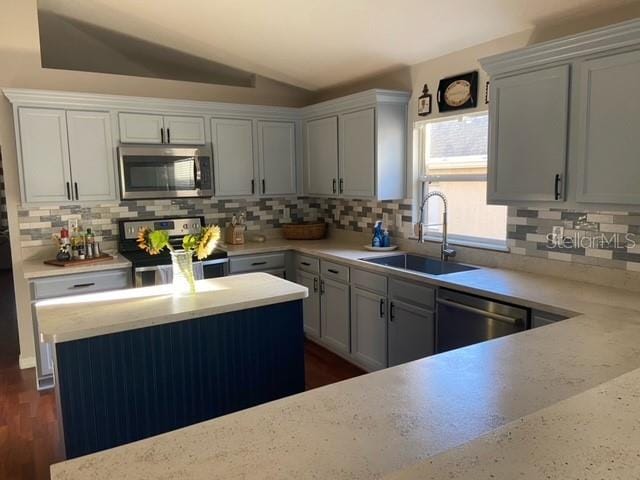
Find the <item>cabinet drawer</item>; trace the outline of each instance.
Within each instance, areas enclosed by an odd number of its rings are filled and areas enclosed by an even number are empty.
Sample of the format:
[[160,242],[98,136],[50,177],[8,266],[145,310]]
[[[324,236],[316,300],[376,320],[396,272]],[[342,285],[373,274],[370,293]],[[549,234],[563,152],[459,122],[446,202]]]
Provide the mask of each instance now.
[[41,299],[59,297],[110,290],[124,289],[130,287],[130,270],[126,269],[67,275],[34,280],[32,283],[32,293],[34,299]]
[[430,310],[433,311],[435,306],[435,288],[427,285],[409,282],[402,280],[391,278],[389,281],[389,296],[391,299],[398,300],[411,304],[421,306]]
[[350,282],[349,281],[349,267],[331,262],[322,260],[321,265],[321,274],[323,277],[346,283]]
[[296,268],[300,270],[306,271],[312,273],[319,273],[320,269],[319,260],[320,259],[312,257],[298,254],[296,257]]
[[386,276],[356,269],[351,270],[351,283],[355,286],[386,296],[387,292],[387,278]]
[[229,261],[229,269],[231,274],[243,273],[261,271],[279,269],[284,269],[285,265],[285,253],[275,253],[277,254],[255,255],[235,257],[231,257]]

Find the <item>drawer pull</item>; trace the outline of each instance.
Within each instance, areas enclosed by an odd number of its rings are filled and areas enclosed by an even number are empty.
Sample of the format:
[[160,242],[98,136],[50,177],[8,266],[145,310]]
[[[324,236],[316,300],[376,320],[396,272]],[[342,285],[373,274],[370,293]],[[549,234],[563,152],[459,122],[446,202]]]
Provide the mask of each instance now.
[[267,262],[265,261],[262,261],[258,262],[254,262],[250,264],[253,266],[258,266],[267,264]]
[[310,266],[312,265],[308,262],[302,261],[301,264],[305,266]]
[[72,286],[72,288],[77,289],[90,287],[95,285],[96,284],[92,282],[90,283],[76,284]]
[[334,269],[328,269],[328,272],[338,275],[336,274],[339,274],[339,271]]

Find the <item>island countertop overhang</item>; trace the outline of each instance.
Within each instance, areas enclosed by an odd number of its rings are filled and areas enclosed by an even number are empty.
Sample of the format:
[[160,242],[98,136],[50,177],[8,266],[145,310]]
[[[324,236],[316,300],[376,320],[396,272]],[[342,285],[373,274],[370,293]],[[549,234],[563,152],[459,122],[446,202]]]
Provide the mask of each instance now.
[[35,306],[37,312],[43,341],[58,343],[197,318],[303,299],[308,296],[308,288],[265,273],[251,273],[220,278],[196,281],[197,292],[193,295],[174,295],[172,284],[104,292],[40,301]]

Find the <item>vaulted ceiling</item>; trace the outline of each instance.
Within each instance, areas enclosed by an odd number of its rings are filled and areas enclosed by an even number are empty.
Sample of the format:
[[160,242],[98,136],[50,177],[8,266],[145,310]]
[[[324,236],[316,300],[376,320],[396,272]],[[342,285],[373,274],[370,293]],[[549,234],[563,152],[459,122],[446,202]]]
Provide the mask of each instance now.
[[[99,27],[103,33],[120,34],[126,39],[139,39],[157,50],[151,55],[162,64],[157,48],[167,47],[171,52],[172,70],[181,68],[174,55],[181,52],[197,62],[210,62],[228,75],[250,83],[251,72],[311,90],[319,90],[416,63],[552,21],[556,22],[577,14],[589,14],[625,4],[632,0],[291,0],[39,0],[40,11],[54,14],[66,19]],[[185,68],[192,68],[194,62],[186,62]]]

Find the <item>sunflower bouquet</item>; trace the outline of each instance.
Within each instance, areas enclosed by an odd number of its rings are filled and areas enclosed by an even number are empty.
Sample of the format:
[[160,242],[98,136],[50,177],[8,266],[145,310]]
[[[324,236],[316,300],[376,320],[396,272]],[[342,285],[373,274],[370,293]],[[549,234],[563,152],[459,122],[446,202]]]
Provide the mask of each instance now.
[[198,260],[202,260],[206,258],[211,254],[220,238],[221,231],[219,227],[211,225],[203,228],[198,234],[188,234],[183,237],[182,246],[183,250],[176,250],[171,243],[168,232],[161,230],[154,230],[147,228],[142,228],[138,233],[137,241],[139,248],[143,249],[151,255],[159,254],[165,248],[171,252],[174,267],[174,285],[176,284],[177,274],[175,267],[177,264],[180,272],[179,279],[185,281],[188,288],[191,293],[195,293],[195,279],[193,273],[193,257],[196,256]]

